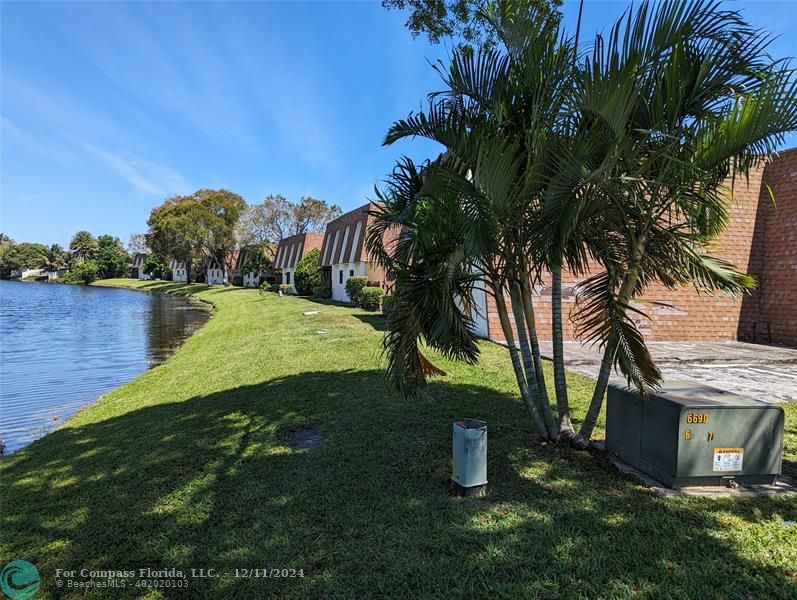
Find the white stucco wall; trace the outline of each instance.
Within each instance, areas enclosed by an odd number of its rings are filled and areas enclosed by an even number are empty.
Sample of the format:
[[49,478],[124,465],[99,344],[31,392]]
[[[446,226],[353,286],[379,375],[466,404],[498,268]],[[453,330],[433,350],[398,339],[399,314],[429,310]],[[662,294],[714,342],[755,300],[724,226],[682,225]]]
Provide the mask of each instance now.
[[187,272],[185,268],[174,268],[172,271],[172,280],[178,282],[187,282]]
[[[348,302],[350,301],[346,293],[345,288],[346,281],[352,276],[368,276],[366,263],[362,262],[357,262],[353,263],[343,263],[332,265],[332,298],[337,301]],[[340,273],[343,270],[343,278],[341,284]]]
[[294,286],[294,292],[295,290],[295,268],[283,268],[282,271],[282,276],[281,283],[285,284],[289,283],[290,285]]
[[243,274],[242,278],[244,287],[251,288],[258,287],[260,283],[260,277],[259,273],[255,272],[251,272],[249,273]]
[[211,285],[226,284],[226,282],[223,276],[223,269],[217,268],[207,268],[206,279],[207,284]]

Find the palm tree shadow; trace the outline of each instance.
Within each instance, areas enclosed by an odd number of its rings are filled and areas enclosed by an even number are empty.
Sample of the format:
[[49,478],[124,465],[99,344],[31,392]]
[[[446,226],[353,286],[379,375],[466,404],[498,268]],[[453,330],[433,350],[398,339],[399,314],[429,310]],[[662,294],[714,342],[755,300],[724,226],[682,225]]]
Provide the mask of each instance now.
[[[606,470],[587,454],[533,445],[517,400],[487,387],[439,382],[429,385],[429,398],[409,404],[385,392],[380,371],[318,371],[235,388],[177,403],[148,406],[88,425],[61,428],[5,460],[3,493],[5,545],[12,555],[27,556],[42,572],[45,590],[52,585],[53,570],[136,566],[231,569],[270,566],[304,569],[309,577],[268,581],[230,578],[191,581],[191,592],[219,597],[261,595],[314,597],[341,594],[369,585],[435,596],[470,589],[502,589],[506,595],[519,595],[538,584],[571,596],[590,582],[590,591],[611,590],[613,585],[637,585],[657,597],[680,589],[749,595],[751,585],[763,578],[789,590],[787,569],[756,563],[718,535],[726,527],[721,515],[705,504],[667,503]],[[489,417],[489,493],[481,498],[461,500],[449,495],[451,422],[464,416]],[[722,513],[762,522],[789,511],[784,500],[768,498],[723,505]],[[317,426],[326,438],[323,446],[295,451],[285,444],[290,432]],[[667,571],[666,563],[677,550],[680,571]],[[719,581],[705,565],[727,567]],[[665,532],[659,543],[651,543],[655,530]]]

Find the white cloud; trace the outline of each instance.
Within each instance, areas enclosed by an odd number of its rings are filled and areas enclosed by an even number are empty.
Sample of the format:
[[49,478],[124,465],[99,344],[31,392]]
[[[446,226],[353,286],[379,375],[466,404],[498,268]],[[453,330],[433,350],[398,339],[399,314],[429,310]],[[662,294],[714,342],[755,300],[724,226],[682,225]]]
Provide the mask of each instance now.
[[84,142],[80,145],[88,152],[101,160],[111,170],[138,190],[150,195],[165,196],[178,193],[188,193],[189,185],[177,171],[168,166],[133,157],[124,157],[90,142]]

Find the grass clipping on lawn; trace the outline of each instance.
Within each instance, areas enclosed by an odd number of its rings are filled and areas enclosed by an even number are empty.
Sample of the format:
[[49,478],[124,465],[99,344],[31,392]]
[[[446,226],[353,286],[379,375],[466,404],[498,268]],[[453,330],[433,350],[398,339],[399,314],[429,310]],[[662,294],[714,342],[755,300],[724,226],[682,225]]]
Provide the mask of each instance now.
[[[797,502],[792,496],[718,500],[699,498],[662,499],[613,471],[598,456],[530,443],[530,423],[518,397],[505,349],[485,342],[481,366],[469,367],[429,355],[449,375],[431,380],[428,399],[406,402],[386,390],[381,369],[380,347],[384,318],[326,301],[258,294],[256,290],[117,279],[103,284],[192,295],[217,307],[212,317],[169,361],[97,401],[49,435],[0,462],[2,513],[0,548],[3,560],[24,559],[36,564],[42,576],[41,597],[82,596],[83,590],[56,589],[55,570],[166,568],[217,570],[284,568],[302,570],[304,577],[190,579],[183,595],[216,597],[449,596],[489,593],[514,597],[794,597],[797,557]],[[451,422],[464,416],[483,419],[489,424],[488,494],[466,501],[449,496]],[[292,451],[285,443],[292,432],[315,427],[325,440],[321,446]],[[589,379],[569,374],[569,387],[576,414],[582,414],[592,388]],[[796,406],[788,406],[785,471],[795,475]],[[145,591],[130,584],[113,595],[139,597]],[[149,589],[148,597],[172,597],[176,589]],[[108,590],[89,590],[88,597],[105,597]],[[311,320],[301,315],[307,310],[320,311]]]

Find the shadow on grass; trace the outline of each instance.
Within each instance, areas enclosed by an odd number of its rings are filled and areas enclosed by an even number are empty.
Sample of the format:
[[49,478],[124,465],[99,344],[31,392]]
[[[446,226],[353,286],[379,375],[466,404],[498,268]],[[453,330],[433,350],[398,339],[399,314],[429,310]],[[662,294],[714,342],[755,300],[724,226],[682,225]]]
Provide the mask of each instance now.
[[[10,556],[32,561],[41,571],[45,594],[54,594],[54,569],[199,568],[223,570],[279,567],[304,570],[304,578],[256,579],[192,579],[188,590],[161,589],[166,596],[251,597],[256,596],[292,597],[418,595],[441,597],[491,593],[511,597],[788,597],[794,581],[787,565],[759,561],[740,540],[727,535],[728,519],[743,518],[747,528],[762,527],[795,511],[794,500],[760,498],[734,502],[664,500],[652,496],[584,453],[533,445],[518,401],[491,388],[438,382],[429,386],[429,398],[407,403],[384,392],[381,371],[305,373],[170,404],[153,405],[90,425],[62,428],[3,461],[3,546]],[[460,499],[449,496],[451,422],[465,415],[489,421],[489,493],[482,498]],[[293,452],[284,444],[289,432],[317,425],[327,441],[321,447]],[[136,597],[137,588],[114,591]]]
[[387,320],[382,314],[369,314],[355,313],[353,316],[362,322],[370,326],[377,331],[387,331]]

